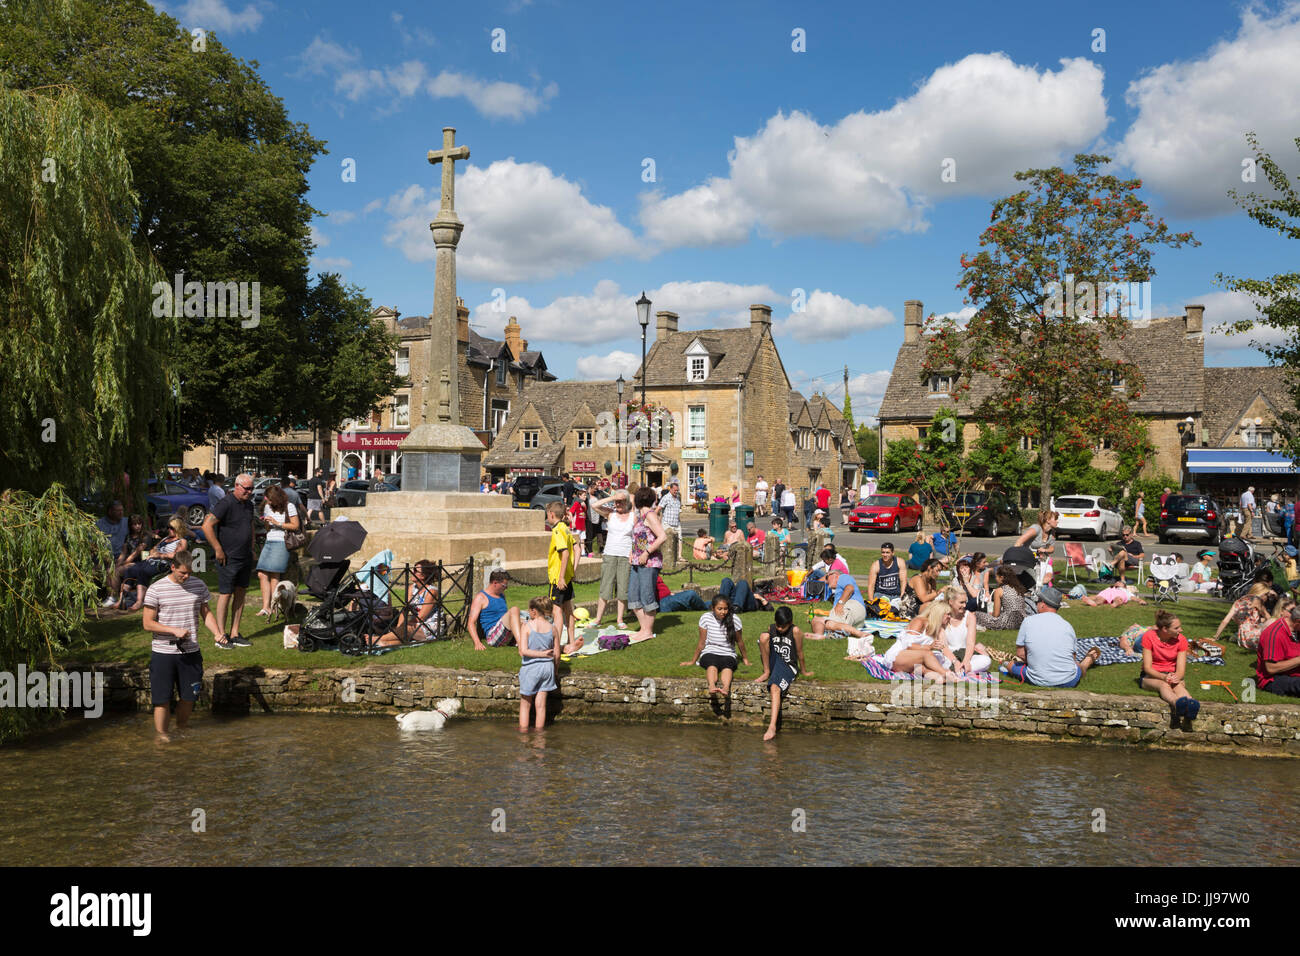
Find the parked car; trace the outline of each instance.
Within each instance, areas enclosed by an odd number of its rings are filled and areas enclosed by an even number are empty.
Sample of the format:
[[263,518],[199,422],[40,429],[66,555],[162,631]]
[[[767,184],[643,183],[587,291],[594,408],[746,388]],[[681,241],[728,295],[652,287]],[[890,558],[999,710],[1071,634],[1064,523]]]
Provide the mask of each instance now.
[[986,492],[962,492],[954,500],[951,506],[946,504],[943,509],[950,527],[960,527],[963,533],[980,534],[991,536],[1002,534],[1019,535],[1023,529],[1023,520],[1018,506],[1000,491]]
[[[342,484],[336,491],[335,507],[364,507],[368,495],[371,491],[371,480],[356,479]],[[394,483],[392,479],[386,478],[381,489],[375,489],[375,493],[401,490],[400,486]]]
[[557,501],[564,504],[563,482],[555,482],[542,485],[529,501],[528,507],[532,509],[544,509],[552,502]]
[[849,514],[849,531],[886,530],[896,534],[902,529],[919,530],[923,520],[923,507],[912,499],[896,494],[876,494],[863,499]]
[[180,514],[190,526],[202,525],[207,513],[208,498],[206,491],[198,491],[171,479],[150,480],[148,487],[147,502],[150,527],[157,528],[174,514]]
[[520,475],[513,480],[512,489],[513,506],[519,508],[527,508],[531,506],[531,501],[544,485],[563,484],[563,479],[557,476],[529,475]]
[[1227,518],[1223,508],[1210,496],[1199,494],[1171,494],[1166,500],[1160,511],[1158,530],[1159,542],[1168,544],[1171,538],[1202,537],[1211,545],[1217,544],[1225,533]]
[[1061,515],[1056,531],[1058,537],[1070,536],[1075,537],[1087,535],[1099,540],[1119,536],[1123,523],[1122,517],[1108,498],[1088,495],[1072,495],[1052,499],[1052,508]]

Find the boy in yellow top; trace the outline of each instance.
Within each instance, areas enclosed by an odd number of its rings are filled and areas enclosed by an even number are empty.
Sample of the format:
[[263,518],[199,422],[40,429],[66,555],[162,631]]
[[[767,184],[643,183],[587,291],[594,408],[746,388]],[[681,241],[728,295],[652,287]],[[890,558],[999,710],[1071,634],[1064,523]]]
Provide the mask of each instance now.
[[548,596],[553,603],[553,619],[557,640],[562,640],[567,625],[571,639],[570,643],[562,646],[562,653],[572,653],[582,646],[582,640],[577,635],[573,604],[573,582],[579,558],[577,547],[578,542],[567,523],[568,516],[563,503],[557,501],[549,504],[546,509],[548,518],[553,527],[548,552],[548,575],[549,587]]

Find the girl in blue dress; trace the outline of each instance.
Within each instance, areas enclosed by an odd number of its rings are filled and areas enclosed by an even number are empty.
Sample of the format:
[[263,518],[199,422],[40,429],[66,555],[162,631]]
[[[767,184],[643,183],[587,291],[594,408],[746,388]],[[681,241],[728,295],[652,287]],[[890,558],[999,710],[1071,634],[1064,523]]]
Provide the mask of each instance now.
[[535,597],[530,601],[528,626],[519,643],[521,666],[519,678],[520,696],[520,731],[527,732],[530,724],[530,707],[535,715],[533,723],[537,730],[545,726],[547,693],[558,689],[556,677],[560,650],[550,621],[554,606],[549,597]]

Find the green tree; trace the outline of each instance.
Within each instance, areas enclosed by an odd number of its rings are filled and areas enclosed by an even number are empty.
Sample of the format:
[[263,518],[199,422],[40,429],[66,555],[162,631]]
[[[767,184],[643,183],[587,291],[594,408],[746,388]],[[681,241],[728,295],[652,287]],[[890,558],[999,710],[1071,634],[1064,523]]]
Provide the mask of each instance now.
[[297,374],[295,346],[308,295],[307,260],[312,248],[308,223],[315,211],[307,202],[307,172],[324,145],[294,121],[251,66],[236,58],[209,32],[203,47],[171,17],[156,12],[145,0],[72,0],[56,7],[43,0],[9,0],[0,7],[0,69],[16,88],[36,91],[63,84],[105,103],[121,133],[140,207],[131,218],[136,243],[151,250],[169,283],[180,274],[185,282],[258,282],[261,308],[256,326],[240,315],[183,320],[177,354],[184,356],[179,422],[181,437],[191,445],[232,430],[261,431],[287,420],[302,421],[301,397],[307,392]]
[[1020,448],[1019,438],[1003,427],[993,427],[981,422],[977,436],[967,456],[967,467],[976,483],[999,487],[1017,500],[1021,493],[1032,487],[1037,477],[1038,469],[1034,460]]
[[[134,476],[146,475],[158,462],[174,397],[175,321],[150,314],[150,284],[162,275],[146,250],[133,245],[131,229],[139,214],[122,137],[107,109],[73,89],[60,88],[34,93],[11,90],[0,79],[0,370],[0,415],[7,431],[0,445],[0,486],[41,491],[57,480],[79,490],[90,476],[109,486],[127,469]],[[144,482],[133,483],[139,506]]]
[[942,526],[946,522],[944,508],[951,509],[961,494],[974,489],[975,484],[963,455],[964,448],[963,423],[953,408],[944,406],[936,410],[923,438],[915,441],[900,439],[889,442],[886,451],[885,469],[880,484],[881,491],[913,495],[926,509],[932,520]]
[[[1275,344],[1252,342],[1273,364],[1286,370],[1287,383],[1295,408],[1283,410],[1277,427],[1282,447],[1294,461],[1300,461],[1300,271],[1290,271],[1259,279],[1230,277],[1220,273],[1217,278],[1227,289],[1253,296],[1258,314],[1257,321],[1243,320],[1233,324],[1233,333],[1251,332],[1257,324],[1283,332],[1282,342]],[[1282,167],[1261,149],[1256,134],[1249,133],[1247,140],[1272,189],[1271,193],[1253,192],[1242,195],[1235,190],[1229,193],[1253,221],[1267,229],[1278,232],[1285,239],[1300,240],[1300,195]],[[1294,143],[1300,151],[1300,137]]]
[[338,274],[327,273],[319,276],[309,295],[299,365],[302,380],[313,383],[302,398],[306,404],[305,421],[319,432],[329,431],[347,419],[363,417],[378,409],[377,396],[391,396],[397,388],[410,383],[395,371],[392,354],[400,339],[388,333],[383,323],[373,317],[371,303],[355,285],[344,286]]
[[1128,402],[1139,397],[1144,386],[1137,366],[1106,356],[1102,344],[1124,338],[1129,284],[1146,282],[1154,275],[1153,246],[1195,243],[1191,233],[1173,234],[1136,194],[1142,183],[1100,173],[1109,157],[1079,154],[1072,173],[1057,167],[1018,172],[1015,177],[1029,187],[994,203],[990,223],[980,238],[981,252],[963,255],[961,287],[978,309],[964,330],[951,319],[942,321],[926,352],[925,374],[957,374],[957,393],[968,395],[976,378],[990,387],[975,409],[978,418],[1036,440],[1040,448],[1040,493],[1044,501],[1050,498],[1055,447],[1090,448],[1103,439],[1116,440],[1127,432],[1131,418]]
[[880,462],[879,435],[878,429],[868,427],[864,424],[860,424],[853,430],[854,440],[859,454],[863,461],[863,468],[867,471],[879,471]]

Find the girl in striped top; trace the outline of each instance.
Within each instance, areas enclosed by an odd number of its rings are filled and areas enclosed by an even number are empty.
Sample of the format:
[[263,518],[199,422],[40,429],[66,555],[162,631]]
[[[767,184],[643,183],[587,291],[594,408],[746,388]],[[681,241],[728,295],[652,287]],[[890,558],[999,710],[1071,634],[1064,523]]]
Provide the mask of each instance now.
[[694,659],[680,663],[682,667],[697,664],[706,669],[709,696],[720,694],[724,697],[728,697],[732,678],[737,665],[737,650],[745,666],[749,665],[741,632],[742,624],[741,619],[735,615],[730,601],[720,594],[714,597],[710,610],[699,618],[699,640]]

